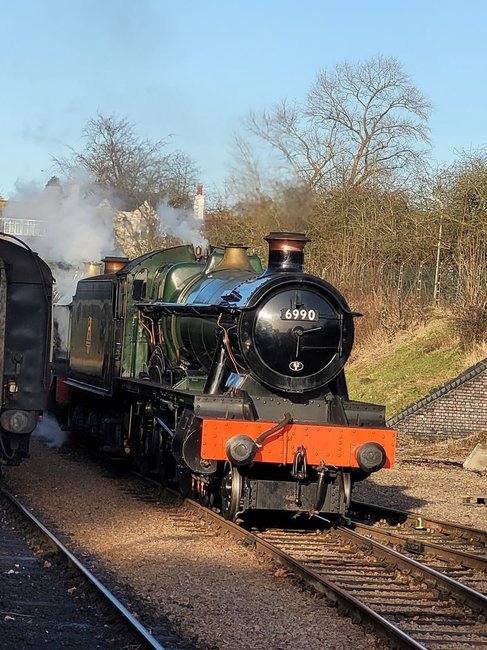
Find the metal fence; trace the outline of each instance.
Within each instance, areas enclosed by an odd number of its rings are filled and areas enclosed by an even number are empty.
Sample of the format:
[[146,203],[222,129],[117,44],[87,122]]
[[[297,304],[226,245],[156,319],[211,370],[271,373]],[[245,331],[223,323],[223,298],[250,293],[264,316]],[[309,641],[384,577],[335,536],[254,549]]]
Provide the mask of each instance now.
[[[466,280],[455,267],[439,265],[439,268],[422,263],[417,266],[403,265],[391,267],[383,264],[377,267],[359,266],[351,270],[344,267],[330,269],[324,268],[311,271],[343,290],[352,290],[366,293],[384,290],[395,291],[398,297],[413,297],[418,304],[424,306],[442,303],[450,303],[459,301],[467,292]],[[474,293],[487,295],[487,269],[484,268],[473,277],[468,277],[468,290],[470,295]]]

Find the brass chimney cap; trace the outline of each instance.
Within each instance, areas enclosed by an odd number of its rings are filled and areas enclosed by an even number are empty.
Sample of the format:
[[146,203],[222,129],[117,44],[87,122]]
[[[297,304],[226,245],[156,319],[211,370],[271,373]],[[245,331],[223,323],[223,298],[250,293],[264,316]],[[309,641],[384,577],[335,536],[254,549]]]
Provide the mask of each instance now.
[[129,257],[115,256],[107,256],[102,259],[104,266],[104,273],[115,273],[122,269],[129,261]]
[[222,259],[213,270],[216,271],[224,270],[228,269],[253,270],[248,257],[247,252],[248,247],[240,244],[231,244],[224,247],[224,254]]

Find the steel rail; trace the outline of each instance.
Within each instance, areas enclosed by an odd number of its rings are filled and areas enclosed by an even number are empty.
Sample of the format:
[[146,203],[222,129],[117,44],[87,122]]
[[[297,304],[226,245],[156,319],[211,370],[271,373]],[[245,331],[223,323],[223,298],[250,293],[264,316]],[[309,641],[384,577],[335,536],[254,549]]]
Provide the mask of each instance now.
[[418,529],[429,528],[432,530],[474,541],[487,545],[487,531],[466,525],[453,523],[407,511],[397,510],[392,508],[355,500],[352,501],[350,511],[352,514],[357,511],[368,513],[374,513],[385,518],[395,518],[400,519],[401,524],[407,524]]
[[273,558],[328,598],[350,614],[356,620],[360,620],[370,626],[383,638],[394,643],[394,647],[404,650],[427,650],[426,646],[422,645],[382,616],[334,583],[321,576],[310,568],[304,566],[288,554],[260,537],[236,524],[225,519],[218,514],[190,499],[184,499],[184,505],[203,519],[218,526],[233,537],[244,542],[257,552]]
[[370,545],[377,556],[390,561],[404,569],[411,570],[417,575],[423,578],[428,578],[436,584],[441,586],[449,592],[460,598],[462,602],[467,604],[474,609],[482,611],[487,611],[487,596],[473,589],[434,569],[405,556],[391,548],[377,541],[341,526],[336,529],[353,543],[360,544]]
[[144,648],[155,650],[166,650],[150,633],[108,589],[94,576],[58,538],[52,533],[21,503],[11,493],[6,490],[4,486],[0,485],[0,492],[7,500],[49,544],[53,546],[55,550],[68,564],[73,566],[83,577],[87,582],[102,598],[108,604],[110,608],[130,631],[138,642],[142,643]]
[[449,561],[455,560],[460,564],[468,568],[480,571],[487,571],[487,557],[479,556],[462,550],[449,548],[428,540],[419,539],[409,536],[407,532],[399,532],[395,530],[390,531],[376,528],[374,526],[358,522],[352,521],[351,524],[353,530],[365,536],[369,536],[380,541],[398,544],[408,552],[433,555],[437,558]]

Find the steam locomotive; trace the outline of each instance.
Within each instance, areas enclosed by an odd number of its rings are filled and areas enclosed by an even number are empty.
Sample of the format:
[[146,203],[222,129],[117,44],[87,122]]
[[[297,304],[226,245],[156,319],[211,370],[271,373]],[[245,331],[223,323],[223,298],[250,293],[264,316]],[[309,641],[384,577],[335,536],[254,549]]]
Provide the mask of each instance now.
[[112,457],[129,459],[144,473],[157,474],[162,481],[176,481],[182,493],[196,496],[231,520],[253,510],[278,510],[345,515],[350,502],[352,483],[394,463],[395,432],[385,426],[384,407],[350,400],[343,369],[353,347],[355,315],[337,289],[322,279],[304,272],[304,245],[309,241],[302,233],[269,233],[269,258],[265,271],[259,258],[240,245],[214,248],[206,258],[189,244],[152,252],[131,261],[108,257],[104,274],[80,280],[71,307],[71,327],[66,378],[58,378],[58,400],[69,413],[70,428],[90,439]]
[[0,426],[0,464],[18,465],[28,453],[30,435],[47,405],[50,377],[52,293],[53,278],[48,265],[22,241],[14,236],[0,233],[0,363],[1,391]]

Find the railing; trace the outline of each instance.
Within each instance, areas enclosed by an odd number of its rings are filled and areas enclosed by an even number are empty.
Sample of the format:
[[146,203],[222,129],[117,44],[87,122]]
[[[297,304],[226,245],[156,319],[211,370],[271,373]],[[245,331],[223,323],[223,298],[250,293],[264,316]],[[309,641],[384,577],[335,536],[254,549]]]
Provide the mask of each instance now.
[[45,236],[45,222],[41,220],[28,219],[0,218],[0,230],[8,234],[23,237],[40,237]]

